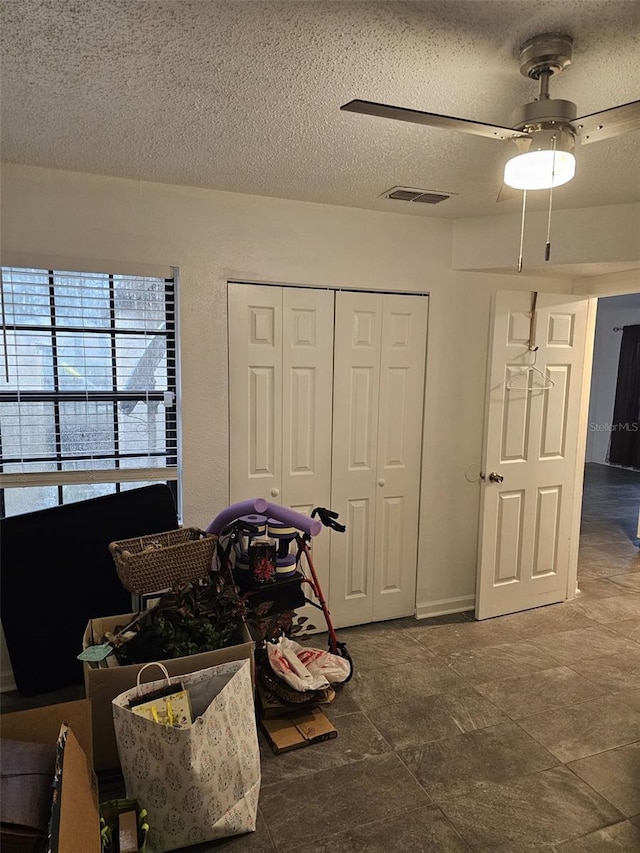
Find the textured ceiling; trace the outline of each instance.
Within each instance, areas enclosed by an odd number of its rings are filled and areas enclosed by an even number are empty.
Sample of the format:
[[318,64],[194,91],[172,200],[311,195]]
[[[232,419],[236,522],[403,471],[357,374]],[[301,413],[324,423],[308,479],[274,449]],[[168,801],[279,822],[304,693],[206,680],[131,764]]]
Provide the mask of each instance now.
[[[573,65],[551,81],[551,96],[575,101],[580,116],[640,98],[640,4],[635,0],[430,0],[423,2],[201,2],[153,0],[5,0],[2,10],[2,159],[9,162],[428,216],[453,217],[502,213],[519,209],[519,199],[496,202],[509,143],[339,111],[340,105],[355,97],[499,124],[510,124],[511,111],[536,97],[536,83],[519,74],[518,45],[535,34],[556,30],[574,38]],[[554,192],[554,204],[562,209],[640,201],[639,132],[578,148],[576,179]],[[397,185],[454,193],[451,199],[434,206],[381,199],[379,194]],[[532,199],[532,207],[545,207],[547,194]]]

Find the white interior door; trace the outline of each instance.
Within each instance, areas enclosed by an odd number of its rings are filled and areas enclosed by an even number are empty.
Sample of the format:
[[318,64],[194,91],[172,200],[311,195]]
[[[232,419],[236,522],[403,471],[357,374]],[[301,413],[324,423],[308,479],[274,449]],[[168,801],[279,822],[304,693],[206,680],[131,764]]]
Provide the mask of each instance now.
[[[334,292],[325,290],[284,287],[282,291],[283,333],[282,358],[282,412],[283,434],[281,493],[270,499],[310,516],[315,506],[329,507],[331,495],[331,432],[333,401],[332,379],[333,375]],[[330,530],[324,529],[320,534],[312,539],[310,546],[314,566],[325,599],[330,597],[329,574]],[[325,618],[310,606],[297,611],[298,616],[306,616],[310,625],[315,625],[320,630],[326,630]]]
[[[326,290],[228,283],[230,478],[230,503],[258,497],[310,514],[315,506],[329,506],[331,490],[331,449],[334,294]],[[311,542],[312,557],[324,595],[329,596],[329,531],[324,531]],[[326,627],[312,607],[297,611],[322,630]]]
[[228,290],[230,444],[230,503],[257,497],[298,509],[308,505],[320,505],[330,499],[333,347],[333,292],[320,290],[229,283]]
[[280,494],[282,469],[282,437],[283,433],[282,410],[282,288],[228,283],[229,390],[230,472],[230,503],[257,497],[272,500]]
[[419,296],[340,292],[336,296],[332,505],[348,528],[344,534],[331,534],[331,611],[337,627],[399,617],[414,613],[417,557],[417,535],[427,314],[427,298]]
[[[579,526],[574,523],[581,496],[575,469],[585,450],[579,446],[580,422],[583,407],[585,356],[593,333],[596,301],[562,294],[538,294],[533,326],[535,353],[529,351],[533,294],[525,291],[498,291],[494,299],[484,451],[476,604],[476,617],[482,619],[565,600],[572,556],[571,537]],[[535,359],[536,370],[521,371]]]
[[331,612],[336,627],[372,621],[373,608],[378,421],[383,294],[338,292],[336,296],[333,447],[332,465],[333,469],[332,508],[339,513],[341,522],[346,525],[346,533],[332,534],[330,564]]
[[415,612],[419,502],[421,471],[421,455],[428,299],[424,297],[386,294],[383,298],[383,311],[377,449],[374,571],[373,622],[410,615]]

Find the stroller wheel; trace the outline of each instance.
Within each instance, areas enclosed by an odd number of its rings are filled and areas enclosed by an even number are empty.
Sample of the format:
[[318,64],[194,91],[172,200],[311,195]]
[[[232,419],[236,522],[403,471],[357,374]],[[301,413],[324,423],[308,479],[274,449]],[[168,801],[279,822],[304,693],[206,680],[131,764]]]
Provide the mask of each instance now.
[[330,652],[339,655],[347,661],[349,665],[349,675],[340,683],[344,684],[351,680],[353,673],[353,663],[350,655],[344,642],[337,642],[335,646],[335,650],[332,649],[331,641],[329,641],[329,648]]

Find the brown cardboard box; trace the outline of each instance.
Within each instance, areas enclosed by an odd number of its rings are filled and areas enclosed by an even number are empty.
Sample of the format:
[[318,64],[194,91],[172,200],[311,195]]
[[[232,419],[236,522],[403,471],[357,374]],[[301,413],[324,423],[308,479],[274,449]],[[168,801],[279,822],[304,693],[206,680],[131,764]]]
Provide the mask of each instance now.
[[[120,765],[113,722],[112,701],[119,694],[136,686],[136,678],[143,664],[123,666],[98,666],[83,660],[84,680],[86,697],[92,701],[93,729],[93,757],[95,770],[114,769]],[[167,669],[170,676],[180,675],[228,662],[247,659],[251,660],[253,678],[254,656],[254,642],[244,624],[240,630],[237,645],[189,656],[161,661]],[[125,614],[120,616],[104,617],[91,620],[88,624],[83,637],[83,648],[102,642],[105,633],[128,623],[136,614]],[[158,668],[156,677],[152,669],[144,673],[144,681],[161,679],[163,675]]]
[[62,768],[62,777],[58,832],[58,849],[63,853],[78,851],[85,853],[100,853],[101,847],[97,780],[92,768],[91,703],[85,699],[72,702],[62,703],[19,712],[2,714],[2,738],[37,743],[56,744],[62,723],[69,724]]
[[260,725],[274,753],[278,754],[328,740],[337,737],[337,731],[318,707],[295,715],[278,718],[260,719]]

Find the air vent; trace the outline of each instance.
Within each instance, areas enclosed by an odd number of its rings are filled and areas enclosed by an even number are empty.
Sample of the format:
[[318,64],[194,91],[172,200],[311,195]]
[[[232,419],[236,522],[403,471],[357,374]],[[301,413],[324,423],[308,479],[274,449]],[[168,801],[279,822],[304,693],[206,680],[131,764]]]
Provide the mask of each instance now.
[[384,192],[380,197],[395,200],[424,203],[427,204],[436,204],[448,199],[453,193],[416,189],[404,187],[395,187]]

